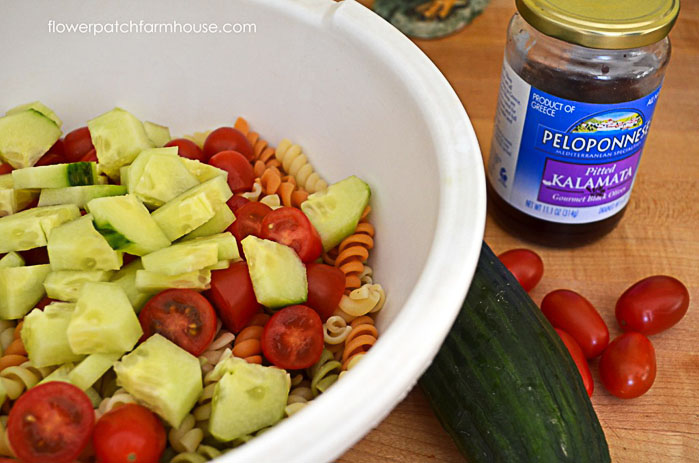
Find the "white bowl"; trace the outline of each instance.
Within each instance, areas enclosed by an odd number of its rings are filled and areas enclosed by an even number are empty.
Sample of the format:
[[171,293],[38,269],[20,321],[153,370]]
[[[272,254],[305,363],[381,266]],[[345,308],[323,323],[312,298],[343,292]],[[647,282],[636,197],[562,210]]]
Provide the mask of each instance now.
[[[454,320],[469,285],[479,254],[485,218],[485,192],[482,162],[475,134],[461,103],[441,73],[418,48],[385,21],[354,1],[306,0],[254,0],[75,2],[16,2],[4,6],[0,22],[3,46],[1,100],[4,109],[38,99],[57,111],[68,131],[115,106],[124,107],[140,118],[168,125],[175,135],[231,124],[238,115],[246,117],[254,128],[275,144],[285,136],[302,145],[319,172],[331,182],[355,173],[372,186],[372,220],[378,233],[371,259],[377,279],[387,290],[389,300],[378,318],[379,340],[362,362],[309,407],[245,445],[218,459],[222,462],[319,462],[336,458],[380,422],[409,391],[432,360]],[[129,23],[178,23],[255,24],[255,32],[235,34],[156,33],[58,33],[49,31],[49,21],[60,32],[64,23]]]

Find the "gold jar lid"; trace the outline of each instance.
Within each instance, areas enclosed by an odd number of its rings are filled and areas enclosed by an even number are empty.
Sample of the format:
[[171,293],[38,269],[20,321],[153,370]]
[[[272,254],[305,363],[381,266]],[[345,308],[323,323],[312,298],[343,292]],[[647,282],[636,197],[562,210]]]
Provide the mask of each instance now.
[[680,7],[679,0],[516,0],[517,9],[523,18],[532,26],[547,35],[585,47],[604,49],[625,49],[641,47],[660,41],[669,33],[678,15]]

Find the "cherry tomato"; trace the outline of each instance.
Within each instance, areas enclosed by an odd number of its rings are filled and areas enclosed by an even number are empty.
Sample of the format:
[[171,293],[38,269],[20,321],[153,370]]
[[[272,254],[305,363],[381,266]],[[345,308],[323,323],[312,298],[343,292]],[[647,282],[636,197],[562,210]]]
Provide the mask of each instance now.
[[322,243],[319,235],[304,213],[299,209],[291,207],[281,207],[268,213],[262,221],[261,232],[261,238],[268,239],[286,245],[294,249],[303,262],[310,262],[319,258],[322,252]]
[[224,326],[233,333],[238,333],[248,324],[254,315],[260,311],[261,305],[257,302],[250,277],[247,262],[235,262],[226,269],[213,271],[211,275],[211,289],[207,292]]
[[54,153],[60,156],[65,159],[65,155],[64,140],[62,139],[58,139],[51,147],[48,151],[47,153]]
[[642,334],[630,331],[619,336],[612,341],[602,355],[599,366],[601,382],[608,391],[617,397],[624,399],[639,397],[649,390],[656,378],[656,361],[654,348],[650,340]]
[[149,337],[155,333],[159,333],[196,357],[201,355],[211,343],[215,337],[217,320],[215,311],[207,299],[196,291],[189,289],[168,289],[157,294],[148,301],[139,314],[139,318],[144,334],[144,339]]
[[209,164],[225,171],[228,173],[227,178],[229,186],[234,193],[239,193],[251,190],[254,182],[255,177],[252,165],[248,161],[243,155],[235,151],[222,151],[212,156],[209,160]]
[[686,287],[678,280],[670,276],[659,275],[648,277],[639,281],[627,289],[621,296],[616,304],[615,314],[621,328],[625,331],[635,331],[648,336],[664,331],[679,322],[687,312],[689,305],[689,293]]
[[175,146],[178,147],[178,154],[182,157],[199,161],[203,162],[207,161],[202,151],[197,144],[190,140],[182,138],[178,138],[170,141],[163,146],[167,147],[171,147]]
[[95,149],[93,149],[89,151],[78,161],[83,162],[98,162],[98,160]]
[[48,297],[43,297],[35,306],[35,308],[42,310],[48,305],[54,302],[56,302],[56,300]]
[[501,261],[515,277],[522,287],[528,292],[530,291],[538,284],[542,277],[544,269],[543,262],[539,255],[528,249],[513,249],[500,254],[498,257]]
[[0,457],[0,463],[22,463],[18,461],[20,460],[5,458]]
[[0,162],[0,175],[2,175],[10,173],[13,169],[11,165],[9,164],[4,163]]
[[10,411],[7,426],[8,439],[17,456],[25,463],[65,463],[73,461],[88,443],[94,426],[94,412],[91,401],[83,391],[69,383],[56,381],[33,387],[20,396]]
[[303,305],[293,305],[282,309],[272,316],[264,328],[261,340],[263,354],[271,363],[280,368],[291,370],[303,369],[314,365],[320,358],[324,345],[323,324],[318,314],[312,309]]
[[136,404],[130,403],[111,410],[102,416],[95,426],[93,437],[93,445],[98,461],[112,463],[154,463],[159,461],[160,457],[166,446],[166,433],[163,425],[157,416],[145,407]]
[[607,347],[609,340],[609,332],[605,323],[593,305],[581,295],[571,290],[560,289],[551,292],[544,297],[541,304],[542,312],[553,326],[566,332],[574,338],[585,354],[586,358],[590,359],[599,355]]
[[250,201],[237,209],[235,213],[236,219],[229,227],[228,229],[236,238],[241,256],[244,254],[241,243],[244,238],[250,235],[261,237],[261,232],[262,222],[266,215],[273,211],[271,208],[265,204],[260,202]]
[[568,350],[580,374],[586,391],[589,397],[592,396],[594,389],[594,382],[589,365],[581,348],[572,336],[565,332],[557,328],[555,330]]
[[326,264],[310,262],[306,264],[308,287],[308,295],[306,304],[318,313],[322,321],[326,321],[335,311],[341,299],[345,289],[345,275],[340,269]]
[[236,194],[230,198],[227,202],[227,204],[233,213],[235,214],[239,208],[251,201],[246,198],[238,194]]
[[35,167],[53,165],[67,162],[64,156],[56,152],[49,151],[40,158],[35,164]]
[[231,127],[221,127],[211,132],[205,140],[203,148],[204,158],[207,159],[220,152],[225,151],[236,151],[243,155],[249,161],[255,160],[252,146],[245,135],[240,131]]
[[82,127],[77,129],[76,129],[66,135],[64,139],[64,146],[65,158],[70,162],[78,162],[90,151],[94,148],[88,127]]
[[34,265],[38,265],[49,264],[49,258],[46,245],[43,247],[35,248],[28,250],[18,252],[24,260],[26,266]]

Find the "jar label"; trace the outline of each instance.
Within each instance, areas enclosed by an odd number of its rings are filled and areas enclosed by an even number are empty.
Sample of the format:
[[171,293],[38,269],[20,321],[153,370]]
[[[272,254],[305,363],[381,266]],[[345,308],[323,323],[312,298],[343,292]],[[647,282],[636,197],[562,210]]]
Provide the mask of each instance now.
[[628,202],[638,166],[642,149],[647,136],[660,87],[641,99],[615,104],[592,104],[560,98],[534,88],[522,79],[505,60],[503,68],[488,171],[491,185],[502,198],[514,207],[529,215],[548,221],[571,224],[586,223],[602,220],[619,212]]

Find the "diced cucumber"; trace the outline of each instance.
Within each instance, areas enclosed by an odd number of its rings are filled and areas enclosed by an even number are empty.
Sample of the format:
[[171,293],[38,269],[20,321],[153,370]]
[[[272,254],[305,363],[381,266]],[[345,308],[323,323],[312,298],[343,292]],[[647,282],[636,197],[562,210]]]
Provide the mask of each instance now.
[[98,282],[88,282],[83,287],[77,302],[75,309],[67,329],[68,340],[73,352],[85,354],[102,353],[123,353],[132,349],[143,333],[138,319],[130,303],[126,294],[120,286],[114,283]]
[[11,252],[0,258],[0,268],[16,267],[20,267],[25,265],[25,261],[20,255],[15,252]]
[[94,217],[95,227],[102,233],[113,248],[140,256],[169,246],[170,242],[143,204],[134,195],[125,195],[97,198],[92,200],[87,204],[87,208]]
[[177,154],[177,147],[148,149],[140,153],[129,169],[129,192],[139,197],[144,203],[153,208],[159,207],[182,193],[199,184],[198,180],[188,171]]
[[171,139],[169,128],[149,121],[144,121],[143,123],[145,131],[148,137],[152,142],[154,146],[161,147],[170,141]]
[[219,176],[227,177],[227,172],[216,167],[198,161],[185,158],[181,159],[186,168],[196,177],[198,181],[202,183]]
[[182,240],[190,240],[194,238],[207,236],[224,232],[235,220],[235,216],[229,207],[224,203],[215,210],[215,215],[210,220],[186,235],[182,237]]
[[117,196],[125,194],[127,190],[125,186],[119,185],[90,185],[86,186],[76,186],[63,188],[49,189],[42,190],[39,199],[38,205],[43,206],[65,204],[73,204],[83,209],[89,201],[96,198],[112,196]]
[[114,365],[118,383],[138,401],[144,403],[175,428],[179,427],[183,419],[193,407],[202,391],[202,375],[198,359],[161,335],[154,334]]
[[229,441],[277,423],[284,417],[284,410],[288,400],[289,386],[288,374],[284,370],[250,363],[238,358],[230,358],[217,365],[213,375],[222,375],[215,387],[209,424],[209,430],[212,436],[221,441]]
[[22,189],[61,188],[72,186],[95,185],[98,176],[96,163],[92,162],[75,162],[77,163],[59,164],[18,169],[12,171],[12,176],[15,189]]
[[37,110],[30,109],[0,118],[0,157],[16,169],[33,166],[51,147],[60,137],[61,131],[55,122]]
[[73,352],[68,341],[67,329],[75,308],[75,304],[61,303],[53,303],[46,306],[43,311],[37,308],[33,310],[25,317],[21,332],[21,337],[33,366],[38,368],[72,362],[81,360],[82,356]]
[[145,270],[137,270],[135,282],[137,289],[144,292],[149,291],[154,292],[171,288],[205,290],[210,288],[211,274],[211,270],[200,270],[172,276],[158,273],[149,272]]
[[152,213],[153,217],[169,239],[173,241],[201,226],[214,217],[216,209],[228,200],[233,195],[225,177],[218,176],[194,187],[173,199]]
[[142,265],[146,271],[168,275],[176,275],[195,271],[208,267],[217,263],[218,259],[218,245],[212,242],[206,243],[185,243],[173,245],[142,257]]
[[88,126],[93,144],[95,148],[100,167],[110,178],[118,178],[120,167],[131,163],[142,150],[154,147],[149,138],[141,121],[127,111],[120,108],[115,108],[89,121]]
[[37,111],[53,121],[59,129],[62,127],[62,122],[55,112],[42,103],[38,101],[34,101],[29,103],[23,104],[10,109],[6,113],[6,115],[10,115],[20,113],[30,109]]
[[182,242],[180,244],[190,244],[213,243],[217,244],[218,248],[218,260],[228,260],[235,261],[240,260],[239,251],[235,237],[229,232],[224,232],[218,234],[200,237]]
[[217,263],[206,268],[206,270],[211,270],[211,271],[215,270],[219,270],[226,269],[229,267],[232,262],[231,260],[221,260],[217,262]]
[[74,363],[66,363],[53,371],[47,376],[40,381],[37,385],[45,384],[45,383],[57,381],[70,383],[69,376],[70,371],[74,368]]
[[89,355],[83,360],[67,375],[70,382],[81,389],[85,390],[89,388],[113,366],[119,359],[121,355],[117,353],[101,354],[98,353]]
[[[0,217],[14,214],[24,209],[32,203],[38,196],[38,192],[31,190],[20,190],[8,188],[4,189],[0,189]],[[9,173],[8,177],[12,177]]]
[[130,165],[126,165],[128,166],[122,166],[120,169],[120,184],[128,189],[128,181],[129,179],[128,174],[130,169]]
[[364,210],[368,204],[371,193],[369,186],[356,176],[351,176],[330,186],[324,191],[313,193],[301,204],[301,208],[320,235],[324,249],[328,251],[336,246],[345,238],[354,232]]
[[99,282],[108,281],[114,272],[108,271],[83,271],[64,270],[51,272],[46,278],[44,282],[44,286],[47,296],[53,299],[72,302],[77,301],[80,291],[85,283],[90,282]]
[[293,304],[299,304],[306,301],[308,288],[306,272],[306,268],[294,250],[289,247],[270,240],[260,239],[250,234],[241,242],[247,261],[254,292],[258,302],[264,306],[273,309]]
[[137,288],[136,283],[136,274],[138,270],[142,270],[143,267],[140,259],[137,259],[123,267],[113,275],[111,282],[120,286],[125,292],[135,311],[138,313],[146,302],[155,294],[155,291],[151,291],[149,290],[143,291]]
[[0,268],[0,319],[6,320],[22,318],[38,303],[45,294],[43,284],[44,280],[51,270],[51,265],[41,265]]
[[14,187],[14,182],[12,178],[12,175],[13,174],[10,173],[6,174],[0,175],[0,189],[13,189]]
[[26,250],[47,245],[48,237],[53,229],[80,216],[80,210],[73,204],[56,206],[38,207],[0,218],[0,253]]
[[48,243],[48,253],[51,267],[54,271],[61,270],[80,270],[84,271],[95,270],[118,270],[123,262],[122,254],[113,250],[107,241],[95,228],[92,221],[92,215],[88,215],[64,224],[52,230]]

